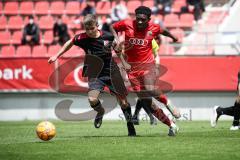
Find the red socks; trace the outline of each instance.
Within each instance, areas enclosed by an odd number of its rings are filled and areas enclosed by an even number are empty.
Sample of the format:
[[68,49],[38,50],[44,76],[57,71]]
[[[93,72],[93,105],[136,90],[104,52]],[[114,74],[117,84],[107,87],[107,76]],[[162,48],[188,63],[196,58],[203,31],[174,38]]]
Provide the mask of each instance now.
[[166,96],[162,94],[162,95],[159,96],[159,98],[160,102],[164,104],[164,105],[168,105],[167,104],[168,101]]
[[163,123],[169,126],[170,128],[171,124],[171,121],[170,120],[165,114],[162,109],[158,108],[155,110],[154,111],[153,115],[159,120]]

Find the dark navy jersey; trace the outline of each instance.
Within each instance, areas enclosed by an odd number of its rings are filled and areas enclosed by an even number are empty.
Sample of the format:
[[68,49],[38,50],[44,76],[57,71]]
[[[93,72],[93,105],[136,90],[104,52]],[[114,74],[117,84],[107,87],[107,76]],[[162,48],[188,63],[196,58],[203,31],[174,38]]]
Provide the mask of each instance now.
[[117,64],[113,61],[112,57],[111,48],[113,39],[114,41],[114,37],[111,33],[105,32],[101,32],[100,30],[101,35],[97,38],[92,38],[90,37],[85,33],[76,34],[72,41],[74,45],[78,46],[84,50],[86,55],[85,57],[84,64],[84,76],[90,77],[94,77],[95,75],[95,78],[101,76],[106,76],[110,74],[110,70],[112,69],[116,69]]

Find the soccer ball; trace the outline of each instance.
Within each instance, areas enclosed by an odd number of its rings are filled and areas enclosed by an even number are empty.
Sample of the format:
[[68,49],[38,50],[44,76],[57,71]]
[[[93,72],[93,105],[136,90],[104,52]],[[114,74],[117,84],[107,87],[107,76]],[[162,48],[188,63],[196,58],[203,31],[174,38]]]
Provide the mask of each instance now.
[[42,121],[44,122],[40,122],[37,126],[36,129],[36,133],[38,137],[42,140],[47,141],[51,139],[56,135],[56,131],[55,127],[51,122],[47,121]]

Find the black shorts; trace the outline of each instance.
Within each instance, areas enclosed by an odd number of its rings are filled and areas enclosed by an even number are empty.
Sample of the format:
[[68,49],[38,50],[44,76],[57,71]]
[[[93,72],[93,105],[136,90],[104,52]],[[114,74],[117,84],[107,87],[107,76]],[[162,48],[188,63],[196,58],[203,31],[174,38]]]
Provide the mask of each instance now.
[[124,83],[123,78],[122,78],[119,70],[113,70],[110,75],[104,75],[97,78],[89,78],[88,83],[90,92],[92,90],[97,90],[101,92],[104,90],[104,87],[108,87],[111,93],[113,93],[115,95],[122,97],[126,97],[128,93]]

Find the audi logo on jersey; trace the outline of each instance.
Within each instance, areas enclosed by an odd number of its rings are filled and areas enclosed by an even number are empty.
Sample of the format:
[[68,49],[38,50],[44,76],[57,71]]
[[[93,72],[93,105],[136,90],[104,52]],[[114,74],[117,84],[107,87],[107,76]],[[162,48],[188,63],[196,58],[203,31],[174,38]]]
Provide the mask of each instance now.
[[148,44],[148,40],[135,38],[130,38],[129,41],[130,44],[135,45],[147,46]]

